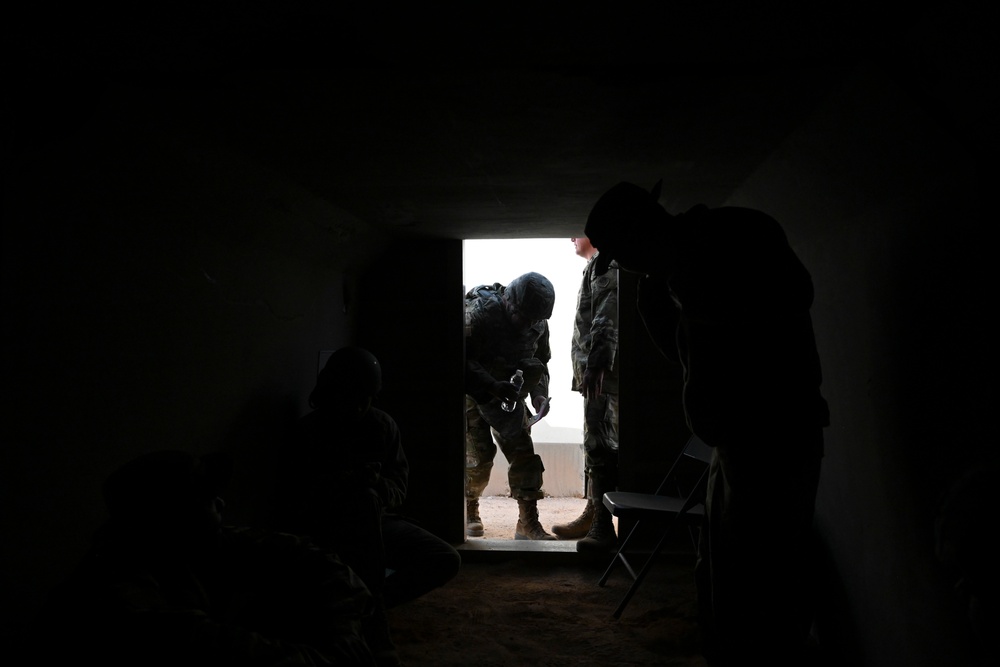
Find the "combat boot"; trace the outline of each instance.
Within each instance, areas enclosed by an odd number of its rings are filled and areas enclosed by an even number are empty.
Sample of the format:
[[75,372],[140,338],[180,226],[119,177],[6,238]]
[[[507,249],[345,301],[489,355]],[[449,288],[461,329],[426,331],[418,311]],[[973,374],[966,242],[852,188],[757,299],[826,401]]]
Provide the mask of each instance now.
[[578,541],[576,547],[578,552],[585,553],[604,554],[614,552],[618,544],[611,513],[602,506],[595,508],[594,520],[586,536]]
[[580,516],[568,523],[554,525],[552,533],[560,539],[578,539],[586,536],[592,525],[595,513],[595,507],[593,499],[588,499],[584,508]]
[[480,519],[479,510],[479,498],[467,498],[466,534],[470,537],[482,537],[484,534],[484,526]]
[[514,540],[555,540],[556,538],[545,531],[538,519],[537,500],[524,500],[518,499],[519,517],[515,530]]

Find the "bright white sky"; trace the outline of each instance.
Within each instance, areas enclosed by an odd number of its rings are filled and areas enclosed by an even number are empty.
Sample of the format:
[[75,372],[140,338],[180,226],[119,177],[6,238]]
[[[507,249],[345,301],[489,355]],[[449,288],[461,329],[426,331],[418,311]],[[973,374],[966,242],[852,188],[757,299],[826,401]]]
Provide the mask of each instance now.
[[[546,276],[553,284],[556,296],[553,313],[549,321],[552,358],[549,364],[551,409],[547,417],[532,428],[532,437],[538,442],[582,442],[583,400],[581,394],[571,391],[572,374],[570,355],[572,332],[578,290],[586,261],[575,254],[574,246],[569,238],[554,239],[492,240],[464,240],[464,269],[463,278],[466,292],[476,285],[498,283],[506,285],[519,275],[534,271]],[[559,429],[558,435],[550,429],[554,427]]]

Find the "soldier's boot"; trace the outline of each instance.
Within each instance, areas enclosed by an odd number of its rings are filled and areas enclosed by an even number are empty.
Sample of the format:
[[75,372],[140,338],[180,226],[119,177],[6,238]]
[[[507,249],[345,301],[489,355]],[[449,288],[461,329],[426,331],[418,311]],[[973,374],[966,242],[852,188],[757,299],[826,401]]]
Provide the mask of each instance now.
[[555,540],[556,538],[545,531],[538,519],[537,500],[524,500],[518,499],[519,517],[515,530],[515,540]]
[[592,525],[595,514],[595,507],[593,499],[588,499],[584,508],[580,516],[570,522],[563,524],[557,524],[553,526],[552,533],[560,539],[578,539],[586,536]]
[[614,552],[618,544],[611,513],[602,505],[595,507],[595,513],[593,522],[585,537],[579,540],[576,545],[577,551],[582,553],[605,554]]
[[479,514],[479,498],[467,498],[466,533],[468,537],[482,537],[484,534],[484,527]]

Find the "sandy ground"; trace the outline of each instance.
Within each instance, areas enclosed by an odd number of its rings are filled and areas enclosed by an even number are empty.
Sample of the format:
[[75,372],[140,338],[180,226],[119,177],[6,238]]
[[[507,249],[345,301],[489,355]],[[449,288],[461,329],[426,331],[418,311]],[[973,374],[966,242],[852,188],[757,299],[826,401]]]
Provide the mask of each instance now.
[[699,648],[692,555],[675,559],[666,557],[652,571],[621,617],[616,620],[611,616],[631,581],[624,571],[616,572],[604,587],[596,584],[606,565],[582,559],[577,563],[551,563],[514,556],[504,560],[464,563],[455,579],[412,602],[390,610],[391,631],[404,667],[706,667]]
[[[697,594],[694,577],[694,551],[686,547],[662,554],[618,620],[612,616],[632,580],[620,565],[602,587],[598,583],[610,558],[549,559],[529,557],[514,550],[505,557],[464,561],[454,580],[410,603],[390,610],[390,625],[403,667],[708,667],[701,653],[697,616]],[[480,511],[486,533],[483,539],[512,539],[517,516],[517,502],[502,495],[481,498]],[[578,517],[586,501],[581,498],[549,497],[538,501],[540,520],[546,529]],[[800,667],[824,664],[817,660]]]
[[[484,525],[484,534],[482,538],[468,538],[471,539],[513,539],[518,515],[517,503],[514,499],[504,496],[484,496],[480,501],[480,516]],[[580,515],[586,503],[586,499],[569,497],[547,497],[538,501],[539,519],[545,529],[551,533],[552,525],[571,522]],[[618,519],[614,519],[616,526]]]

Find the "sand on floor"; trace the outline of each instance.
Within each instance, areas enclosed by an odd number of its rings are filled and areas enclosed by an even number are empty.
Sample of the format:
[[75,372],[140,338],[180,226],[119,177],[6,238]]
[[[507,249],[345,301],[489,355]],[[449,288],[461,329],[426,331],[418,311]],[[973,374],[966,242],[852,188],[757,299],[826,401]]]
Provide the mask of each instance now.
[[[468,538],[471,539],[513,539],[518,515],[517,501],[507,496],[485,496],[480,499],[480,517],[484,525],[484,535],[480,538]],[[552,533],[552,525],[571,522],[581,514],[586,503],[585,498],[565,497],[546,497],[538,501],[539,520],[546,531]]]

